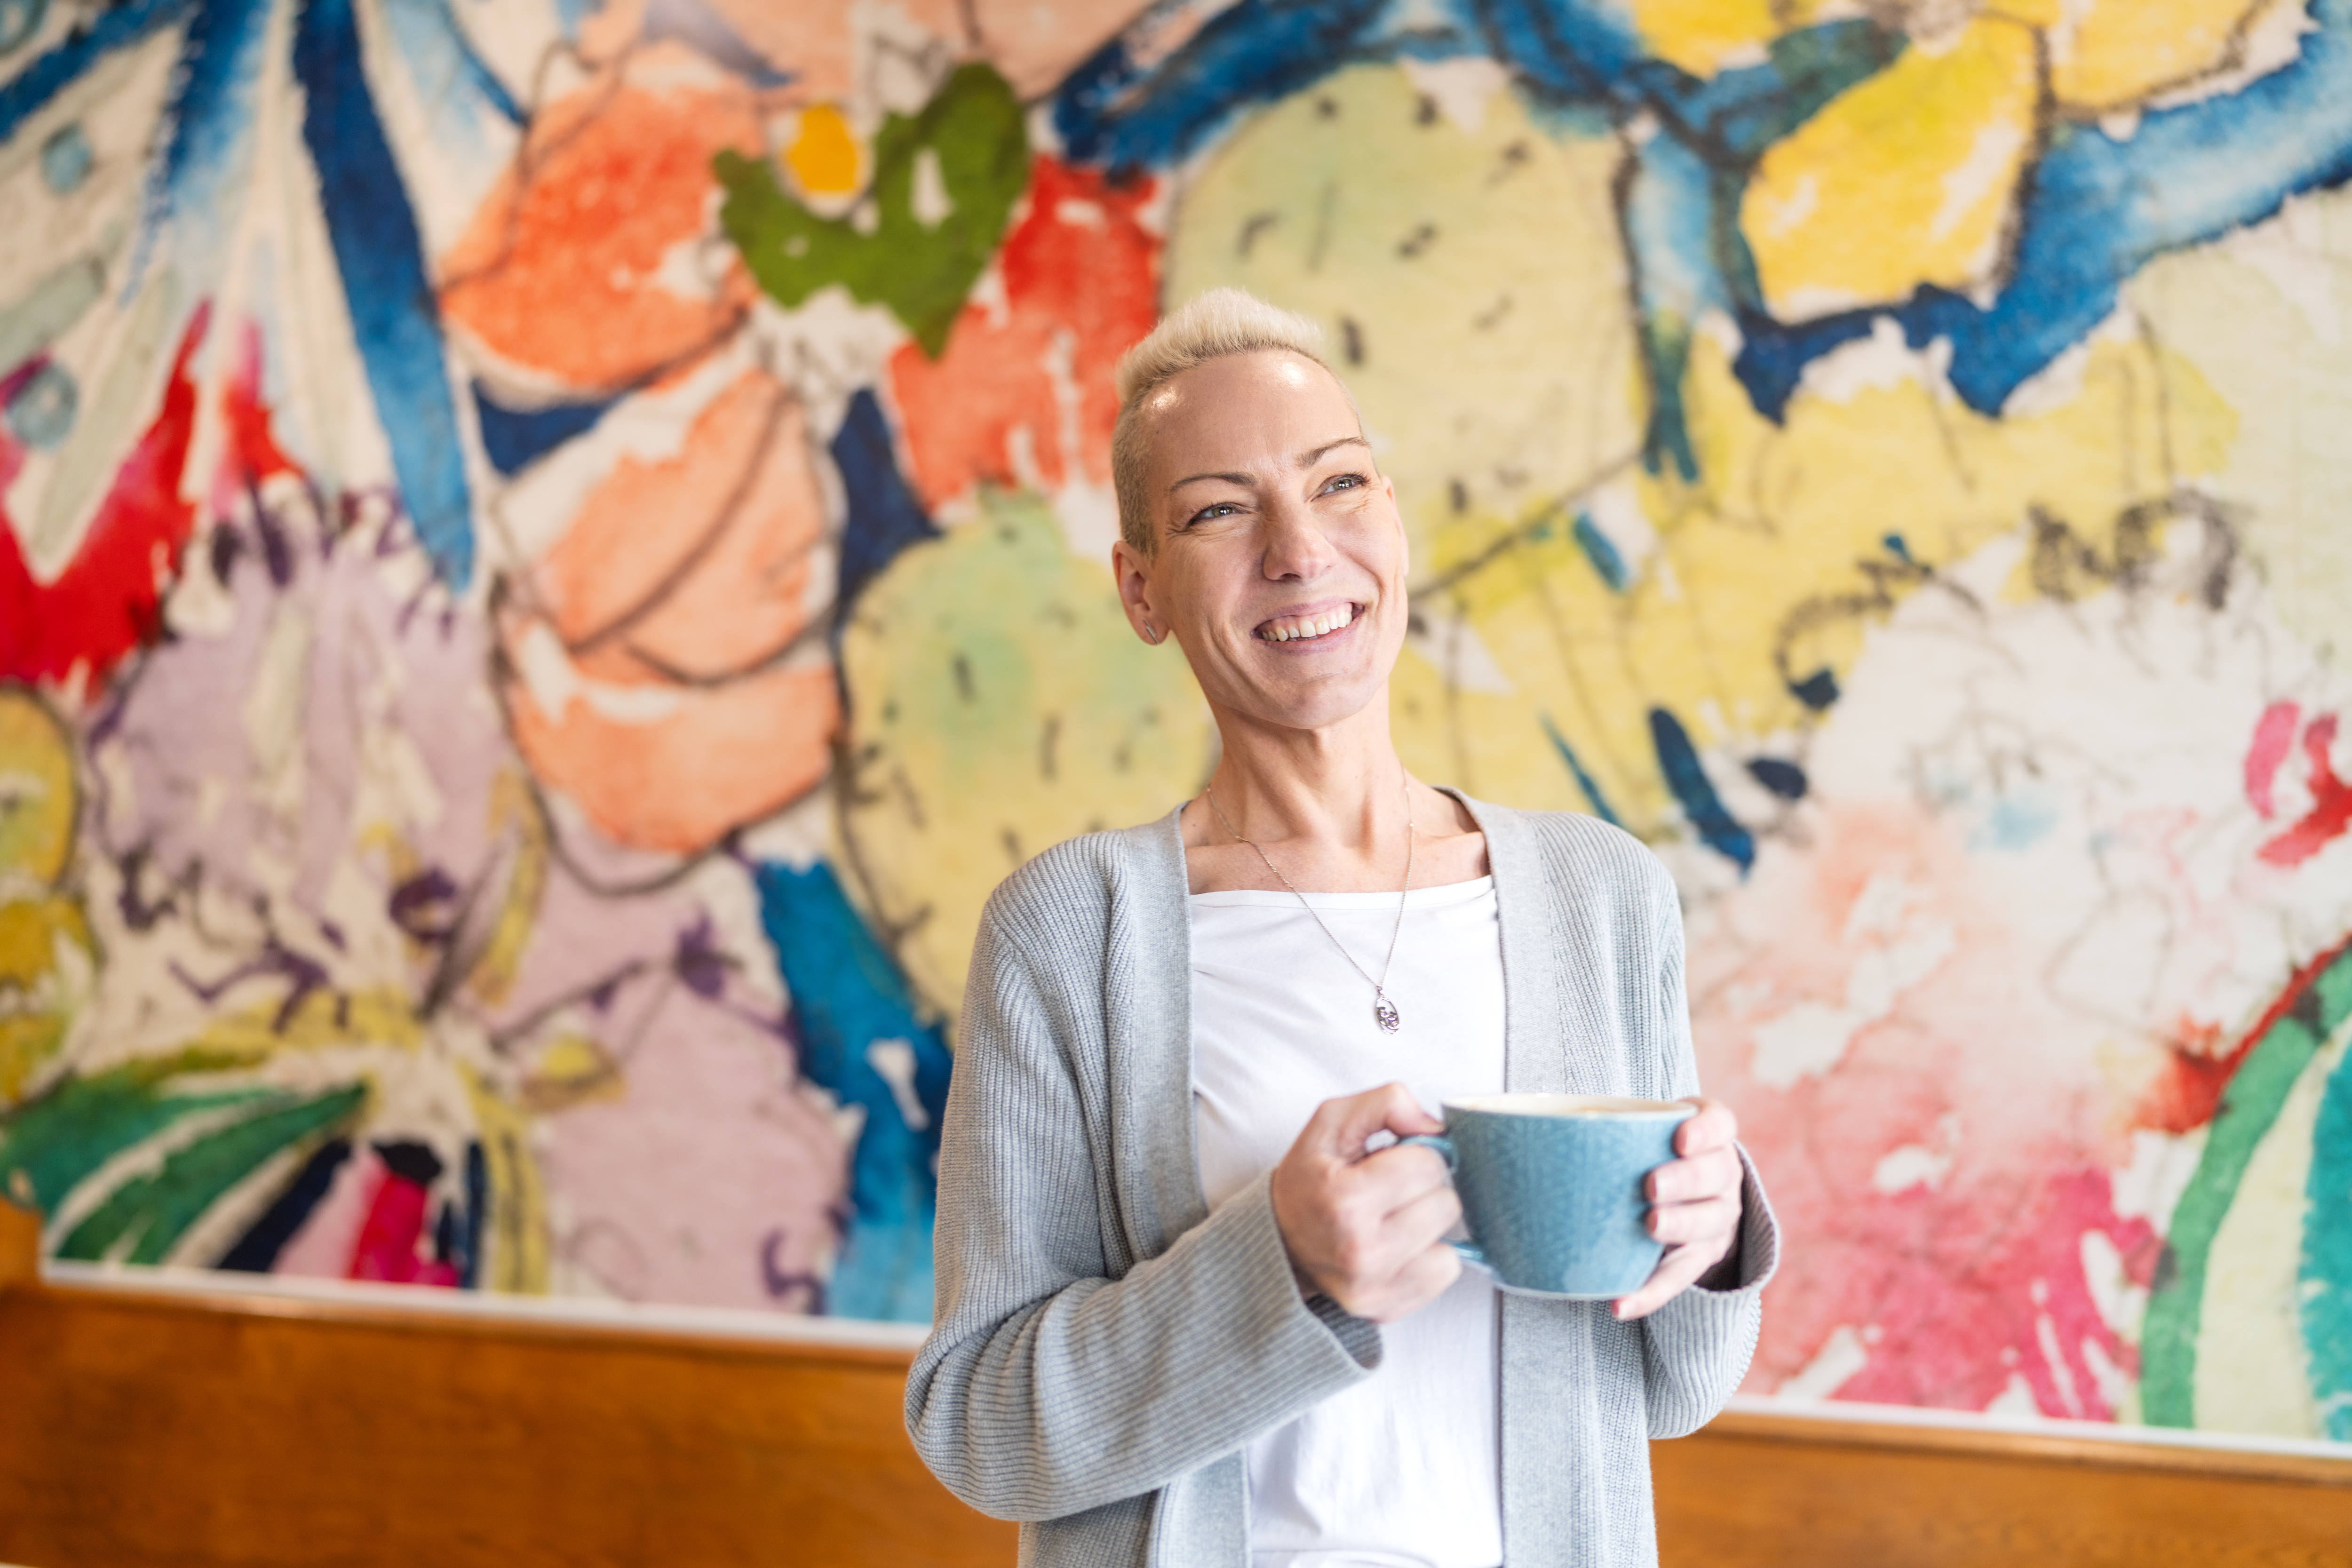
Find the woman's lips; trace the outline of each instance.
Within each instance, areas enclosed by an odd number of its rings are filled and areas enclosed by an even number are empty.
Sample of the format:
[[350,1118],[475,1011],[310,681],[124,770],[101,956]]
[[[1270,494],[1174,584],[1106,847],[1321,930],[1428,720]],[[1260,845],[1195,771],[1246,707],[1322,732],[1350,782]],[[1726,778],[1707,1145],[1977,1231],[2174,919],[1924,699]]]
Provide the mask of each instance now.
[[1257,626],[1254,635],[1261,640],[1282,643],[1313,640],[1344,629],[1351,625],[1360,612],[1360,606],[1349,602],[1328,610],[1274,617]]

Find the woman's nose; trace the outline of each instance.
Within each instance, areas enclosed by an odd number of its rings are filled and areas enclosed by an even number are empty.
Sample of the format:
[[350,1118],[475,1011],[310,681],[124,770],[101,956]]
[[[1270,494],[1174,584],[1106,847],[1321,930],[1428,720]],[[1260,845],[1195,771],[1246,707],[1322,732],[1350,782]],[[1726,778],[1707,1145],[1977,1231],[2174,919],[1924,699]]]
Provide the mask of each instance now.
[[1331,565],[1335,555],[1325,531],[1311,509],[1299,502],[1283,501],[1266,510],[1267,532],[1263,564],[1264,576],[1272,581],[1312,581]]

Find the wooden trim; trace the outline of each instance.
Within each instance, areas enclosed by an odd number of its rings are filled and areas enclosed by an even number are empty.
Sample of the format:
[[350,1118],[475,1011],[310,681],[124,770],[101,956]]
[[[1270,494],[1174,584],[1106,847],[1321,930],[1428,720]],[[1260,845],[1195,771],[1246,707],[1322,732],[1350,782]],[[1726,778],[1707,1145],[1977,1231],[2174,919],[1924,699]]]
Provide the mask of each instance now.
[[1822,1453],[1853,1447],[1880,1452],[1913,1452],[2050,1466],[2091,1467],[2120,1471],[2242,1477],[2352,1489],[2352,1454],[2331,1456],[2188,1443],[2153,1443],[2127,1438],[2046,1434],[1895,1421],[1864,1421],[1811,1416],[1797,1411],[1769,1413],[1750,1409],[1725,1411],[1704,1430],[1709,1439],[1794,1445]]

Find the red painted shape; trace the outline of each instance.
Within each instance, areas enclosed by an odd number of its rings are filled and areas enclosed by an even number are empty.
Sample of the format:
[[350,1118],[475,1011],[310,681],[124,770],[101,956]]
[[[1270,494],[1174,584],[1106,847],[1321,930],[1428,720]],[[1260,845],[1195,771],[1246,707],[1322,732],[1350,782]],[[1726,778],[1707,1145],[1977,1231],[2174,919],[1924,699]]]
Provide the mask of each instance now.
[[2336,774],[2329,753],[2337,733],[2338,717],[2330,713],[2312,721],[2304,733],[2305,760],[2314,803],[2307,814],[2291,827],[2263,846],[2258,857],[2268,865],[2293,868],[2318,854],[2326,846],[2352,828],[2352,787]]
[[[227,437],[218,485],[240,485],[300,470],[276,441],[271,410],[261,397],[263,369],[262,340],[257,324],[247,319],[236,339],[234,362],[224,384],[221,407]],[[220,514],[228,512],[227,498],[215,495],[215,510]]]
[[1118,357],[1150,330],[1156,318],[1158,240],[1137,218],[1155,187],[1149,178],[1118,184],[1100,174],[1040,157],[1034,161],[1026,212],[1010,233],[999,259],[1005,307],[967,306],[940,359],[932,362],[912,342],[902,347],[891,361],[892,391],[904,423],[913,482],[931,509],[982,482],[1009,486],[1030,480],[1057,489],[1076,471],[1097,484],[1109,477],[1109,441],[1118,405],[1112,375]]
[[[54,582],[43,584],[34,577],[9,520],[0,511],[0,678],[66,683],[79,671],[100,679],[120,660],[156,634],[161,601],[193,528],[194,508],[179,495],[194,422],[197,394],[188,368],[209,320],[209,305],[199,307],[184,331],[158,415],[123,461],[72,560]],[[0,489],[11,480],[24,460],[21,447],[0,432]]]
[[2133,1116],[2135,1125],[2177,1134],[2210,1122],[2230,1079],[2260,1039],[2297,1005],[2323,972],[2352,946],[2350,936],[2298,968],[2260,1017],[2225,1054],[2210,1049],[2219,1036],[2218,1027],[2184,1023],[2171,1046],[2171,1058],[2145,1092]]
[[456,1287],[459,1280],[455,1267],[419,1255],[430,1195],[423,1185],[388,1170],[379,1170],[347,1275],[355,1280]]
[[2297,704],[2284,700],[2271,703],[2260,717],[2243,764],[2246,796],[2251,804],[2266,819],[2274,814],[2273,787],[2277,771],[2292,744],[2301,715]]

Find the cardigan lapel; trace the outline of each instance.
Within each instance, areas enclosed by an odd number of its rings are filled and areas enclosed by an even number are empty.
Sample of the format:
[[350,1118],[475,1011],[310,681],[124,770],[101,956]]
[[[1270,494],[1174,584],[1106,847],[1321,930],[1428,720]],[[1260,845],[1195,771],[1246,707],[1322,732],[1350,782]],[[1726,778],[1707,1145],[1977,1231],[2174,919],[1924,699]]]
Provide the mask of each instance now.
[[1554,902],[1542,884],[1543,862],[1522,813],[1474,800],[1454,789],[1444,790],[1465,807],[1484,834],[1496,897],[1506,998],[1506,1089],[1516,1092],[1568,1092],[1569,1089],[1558,994],[1550,971],[1560,945],[1553,920]]
[[1112,941],[1105,956],[1104,1001],[1113,1104],[1116,1182],[1133,1253],[1129,1263],[1157,1255],[1208,1216],[1198,1166],[1192,1098],[1189,888],[1179,818],[1181,807],[1159,821],[1126,830],[1122,871],[1113,890]]

